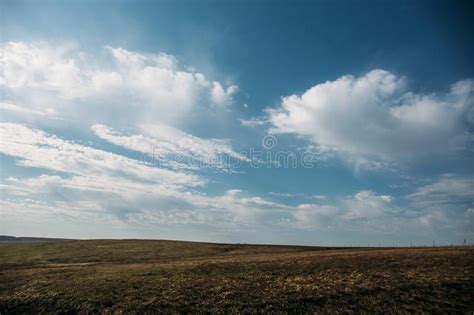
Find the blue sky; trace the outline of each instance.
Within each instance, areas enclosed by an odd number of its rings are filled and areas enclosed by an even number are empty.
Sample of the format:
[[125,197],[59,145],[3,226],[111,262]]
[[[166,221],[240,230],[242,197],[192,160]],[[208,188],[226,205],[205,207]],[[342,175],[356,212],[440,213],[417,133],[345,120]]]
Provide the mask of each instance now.
[[473,146],[474,106],[474,53],[472,7],[467,1],[200,1],[72,1],[3,1],[1,29],[2,63],[0,106],[1,135],[1,234],[66,237],[161,238],[250,243],[288,243],[326,245],[430,244],[434,239],[441,245],[473,240],[474,214]]

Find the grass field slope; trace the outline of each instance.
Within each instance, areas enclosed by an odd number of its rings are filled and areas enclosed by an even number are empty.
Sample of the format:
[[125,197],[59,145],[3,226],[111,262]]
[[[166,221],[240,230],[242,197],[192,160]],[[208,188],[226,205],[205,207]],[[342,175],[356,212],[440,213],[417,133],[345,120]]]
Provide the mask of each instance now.
[[18,244],[13,243],[0,245],[0,314],[31,313],[117,313],[122,312],[155,313],[209,312],[222,313],[236,312],[257,313],[265,312],[276,313],[298,312],[307,313],[332,313],[365,312],[392,313],[453,312],[471,314],[474,310],[474,249],[470,247],[414,248],[327,248],[319,247],[219,244],[173,241],[145,240],[98,240],[71,241]]

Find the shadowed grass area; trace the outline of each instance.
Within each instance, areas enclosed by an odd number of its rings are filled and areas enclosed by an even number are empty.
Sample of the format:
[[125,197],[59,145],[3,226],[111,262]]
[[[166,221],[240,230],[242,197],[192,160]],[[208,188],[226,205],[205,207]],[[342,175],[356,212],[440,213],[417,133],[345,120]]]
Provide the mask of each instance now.
[[117,312],[121,311],[210,312],[311,312],[336,313],[369,311],[389,313],[432,312],[453,312],[472,313],[474,306],[472,295],[474,291],[474,250],[468,247],[448,248],[372,249],[346,249],[288,246],[238,245],[168,241],[126,240],[94,240],[53,243],[9,245],[0,246],[0,312],[5,313],[70,311],[68,312]]

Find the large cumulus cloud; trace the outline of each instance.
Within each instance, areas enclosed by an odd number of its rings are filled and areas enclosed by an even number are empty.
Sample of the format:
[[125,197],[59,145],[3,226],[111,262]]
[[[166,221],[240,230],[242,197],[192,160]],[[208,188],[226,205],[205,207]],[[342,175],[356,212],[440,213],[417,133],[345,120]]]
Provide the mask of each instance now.
[[472,146],[474,118],[473,80],[465,80],[454,83],[446,93],[434,94],[425,94],[408,91],[405,79],[383,70],[373,70],[359,77],[348,75],[313,86],[302,94],[283,97],[281,104],[278,108],[268,110],[272,133],[289,133],[308,139],[323,152],[336,152],[355,162],[396,162],[424,157],[438,156],[463,151]]

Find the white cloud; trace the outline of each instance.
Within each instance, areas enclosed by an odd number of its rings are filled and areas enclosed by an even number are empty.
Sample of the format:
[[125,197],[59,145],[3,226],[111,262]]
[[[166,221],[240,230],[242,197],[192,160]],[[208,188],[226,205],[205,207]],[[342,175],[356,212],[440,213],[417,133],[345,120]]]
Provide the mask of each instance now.
[[469,210],[474,204],[474,181],[470,176],[455,174],[445,174],[426,184],[417,188],[414,193],[407,195],[406,199],[410,202],[410,206],[414,215],[418,218],[419,223],[424,227],[432,229],[433,232],[441,229],[455,231],[459,234],[459,237],[465,237],[471,233],[474,221],[469,216]]
[[278,133],[289,133],[309,139],[322,150],[338,152],[354,163],[372,165],[396,162],[406,159],[437,156],[464,150],[472,145],[473,136],[470,131],[473,123],[474,103],[473,92],[474,84],[471,80],[460,81],[453,85],[449,93],[439,95],[429,94],[419,94],[407,91],[405,80],[389,72],[381,70],[374,70],[360,77],[344,76],[334,81],[329,81],[316,85],[300,95],[293,95],[282,98],[281,108],[267,110],[272,127],[269,132]]
[[258,118],[253,118],[249,119],[240,119],[241,126],[248,127],[252,128],[265,125],[269,122]]
[[347,211],[345,215],[349,218],[369,218],[378,217],[388,213],[392,211],[393,204],[391,204],[393,199],[391,196],[385,195],[376,195],[373,191],[365,190],[357,193],[353,196],[346,198],[344,202]]
[[237,223],[241,223],[249,225],[270,225],[275,222],[279,215],[288,211],[292,208],[286,205],[270,201],[257,196],[247,196],[243,195],[242,191],[237,189],[227,191],[223,196],[218,197],[214,201],[214,206],[222,209],[226,209],[232,214],[233,220]]
[[268,194],[273,196],[291,198],[299,198],[297,197],[313,200],[325,200],[327,196],[323,195],[313,195],[301,193],[291,193],[273,192],[269,192]]
[[444,211],[439,210],[435,210],[430,212],[419,217],[418,220],[421,225],[425,227],[430,228],[442,226],[445,226],[448,221],[449,221]]
[[[247,197],[242,195],[241,190],[231,190],[221,195],[211,196],[193,191],[186,191],[172,188],[162,187],[119,176],[106,180],[102,180],[103,175],[94,175],[89,176],[74,176],[66,178],[55,175],[43,175],[36,177],[23,179],[13,178],[8,179],[6,184],[0,186],[0,190],[5,200],[5,209],[8,213],[25,212],[19,205],[23,205],[28,213],[34,208],[36,215],[45,216],[58,215],[67,216],[73,214],[79,218],[105,221],[112,217],[134,224],[164,224],[168,225],[203,224],[233,228],[237,225],[248,226],[272,225],[278,216],[292,208],[281,204],[275,203],[253,196]],[[68,213],[67,203],[74,207],[74,213]]]
[[0,145],[0,153],[18,158],[18,164],[22,166],[42,168],[65,173],[79,175],[90,178],[91,174],[105,174],[111,182],[116,174],[121,174],[122,177],[163,185],[176,186],[187,186],[191,187],[203,185],[206,181],[198,176],[190,174],[152,167],[144,163],[115,154],[61,139],[38,130],[31,129],[18,124],[8,123],[0,123],[0,131],[2,138]]
[[290,198],[302,196],[301,194],[284,193],[274,192],[270,192],[267,194],[274,196],[282,197],[286,197]]
[[[57,173],[53,175],[46,174],[29,178],[7,178],[0,188],[7,212],[21,211],[19,206],[30,204],[37,214],[68,216],[67,204],[74,208],[74,215],[80,217],[83,211],[86,219],[90,217],[96,208],[97,220],[107,220],[111,215],[138,224],[154,222],[164,224],[211,224],[226,225],[239,224],[252,225],[261,223],[288,207],[257,197],[242,197],[240,190],[231,190],[219,196],[209,196],[191,189],[207,184],[205,180],[198,175],[158,168],[139,161],[62,139],[39,130],[31,129],[18,124],[8,123],[0,123],[0,131],[2,138],[0,145],[0,153],[17,158],[17,164],[24,167],[34,167]],[[189,135],[181,134],[184,140],[189,140]],[[227,148],[221,146],[220,150],[226,152]],[[97,128],[104,132],[103,126]],[[90,208],[92,202],[96,207]]]
[[449,204],[464,203],[474,203],[474,178],[452,174],[447,174],[440,177],[434,181],[417,189],[414,193],[407,196],[407,198],[415,202],[418,207],[435,206],[439,207],[442,206],[448,206]]
[[[33,110],[42,111],[45,106],[52,107],[58,112],[76,119],[105,119],[115,112],[122,114],[127,111],[128,124],[159,121],[171,123],[184,118],[192,112],[208,108],[213,104],[223,106],[230,105],[237,88],[234,84],[224,88],[219,81],[210,81],[202,73],[183,70],[179,63],[173,56],[162,53],[152,54],[140,53],[106,46],[105,51],[115,62],[110,66],[99,58],[93,58],[73,47],[53,46],[47,43],[33,44],[22,42],[9,42],[1,45],[2,54],[0,58],[0,84],[15,101]],[[108,120],[113,122],[116,115]],[[114,111],[109,110],[113,107]]]
[[[0,131],[2,138],[0,145],[0,153],[15,157],[19,166],[40,168],[57,174],[46,174],[29,178],[7,178],[0,188],[6,212],[22,211],[20,205],[24,206],[39,215],[52,216],[56,215],[77,217],[82,219],[103,220],[113,217],[139,224],[154,222],[164,224],[181,224],[252,225],[271,224],[282,215],[288,214],[292,207],[269,201],[257,196],[246,196],[239,190],[230,190],[219,196],[209,196],[189,188],[203,186],[207,182],[197,175],[153,167],[142,162],[80,144],[65,140],[41,131],[10,123],[0,123]],[[71,213],[68,212],[68,203],[72,208]]]
[[326,196],[324,195],[311,195],[306,198],[312,199],[319,200],[326,200]]
[[[305,203],[294,207],[290,207],[286,210],[292,214],[292,218],[283,220],[283,225],[304,229],[320,229],[337,228],[341,231],[354,230],[362,231],[368,228],[373,229],[381,229],[385,226],[389,226],[394,219],[394,214],[400,212],[399,208],[393,204],[393,197],[386,195],[380,195],[368,190],[358,192],[353,195],[346,196],[338,202],[321,204]],[[318,195],[313,199],[327,200]]]
[[300,228],[310,228],[327,227],[337,220],[341,212],[339,209],[331,205],[300,204],[294,212],[294,216],[296,220],[296,226]]
[[76,98],[84,95],[84,81],[85,77],[75,60],[65,56],[66,52],[63,48],[54,48],[44,43],[37,46],[30,45],[20,42],[10,42],[1,46],[2,53],[0,62],[2,73],[0,79],[0,84],[14,91],[24,89],[42,89],[48,91],[56,92],[60,96],[66,98]]
[[142,126],[142,132],[148,135],[124,135],[104,125],[95,125],[91,128],[97,136],[116,145],[143,153],[149,156],[148,160],[152,159],[154,163],[159,163],[164,166],[168,166],[172,168],[183,168],[196,169],[204,167],[210,167],[225,170],[231,169],[233,164],[229,158],[246,161],[249,160],[244,156],[234,151],[228,142],[220,139],[202,139],[191,135],[169,126],[158,124]]
[[[58,215],[96,221],[136,224],[201,224],[232,227],[241,226],[274,226],[282,222],[287,226],[299,229],[321,229],[334,228],[362,230],[368,226],[383,229],[390,225],[394,214],[399,211],[391,196],[377,194],[371,191],[361,191],[345,198],[338,204],[302,204],[294,206],[273,202],[258,196],[248,196],[240,190],[230,190],[221,195],[213,196],[188,189],[202,186],[207,182],[197,175],[152,167],[145,163],[58,138],[38,130],[30,129],[17,124],[1,123],[0,130],[3,137],[0,147],[0,152],[15,157],[21,166],[42,168],[60,173],[27,178],[7,178],[0,188],[4,200],[3,206],[8,213],[20,211],[23,206],[38,215]],[[446,185],[438,183],[419,189],[416,195],[437,194],[441,191],[453,191],[464,196],[472,196],[471,183],[464,182]],[[447,223],[440,214],[422,212],[417,215],[413,213],[407,220],[415,217],[422,226]],[[104,126],[98,126],[94,129],[104,137],[116,135]],[[320,195],[301,195],[302,198],[324,200]],[[130,139],[120,137],[113,140],[123,144]],[[188,135],[183,134],[183,140],[188,139]],[[442,183],[451,182],[447,177]],[[281,196],[294,196],[289,193]],[[171,129],[172,134],[178,131]]]
[[213,103],[219,105],[224,106],[228,106],[232,100],[232,95],[236,93],[237,91],[237,86],[233,85],[229,86],[225,90],[219,82],[215,81],[212,84],[211,96]]
[[77,201],[73,200],[49,202],[27,198],[20,199],[18,198],[9,200],[9,199],[4,198],[0,200],[0,206],[4,214],[8,215],[8,219],[18,218],[22,222],[26,222],[29,220],[38,221],[45,218],[51,218],[57,222],[60,216],[74,220],[83,220],[90,223],[96,221],[108,224],[118,223],[117,218],[109,213],[104,209],[95,201]]
[[[373,231],[383,231],[387,232],[401,229],[408,224],[431,229],[435,226],[449,226],[453,219],[440,210],[433,211],[413,212],[408,216],[396,216],[401,210],[393,204],[393,197],[369,191],[361,191],[344,198],[338,203],[288,205],[271,201],[258,196],[250,196],[238,189],[229,190],[221,195],[211,196],[183,187],[183,185],[195,185],[191,182],[178,185],[168,183],[177,173],[167,177],[157,173],[150,167],[145,166],[139,173],[126,171],[128,163],[142,164],[133,160],[124,164],[115,162],[116,157],[107,157],[108,162],[96,162],[101,154],[92,148],[85,150],[83,146],[40,133],[22,133],[32,139],[36,146],[29,146],[26,141],[19,140],[13,147],[22,146],[34,153],[26,154],[15,148],[9,154],[28,161],[34,156],[40,159],[34,166],[61,171],[59,175],[44,175],[28,178],[8,178],[0,187],[4,212],[15,217],[20,213],[42,217],[58,216],[91,222],[106,222],[110,224],[126,224],[130,226],[143,226],[197,224],[229,229],[242,228],[256,228],[266,226],[281,226],[298,229],[317,230],[338,229],[338,231],[364,231],[369,228]],[[62,166],[63,155],[73,160]],[[117,164],[121,167],[110,167],[109,164]],[[71,150],[75,152],[74,157],[70,155]],[[43,147],[49,148],[46,152]]]
[[173,56],[168,54],[163,53],[153,54],[146,54],[129,51],[125,49],[121,48],[114,48],[110,46],[105,46],[105,49],[122,65],[131,68],[143,68],[146,66],[158,67],[159,68],[173,70],[177,69],[179,67],[179,63],[177,59]]
[[29,109],[27,107],[15,104],[12,102],[0,102],[0,110],[6,111],[15,112],[19,114],[35,115],[40,116],[52,116],[56,115],[56,112],[51,108],[44,111],[35,110]]
[[294,224],[298,227],[307,229],[318,228],[338,227],[344,230],[349,227],[352,229],[356,228],[363,229],[370,225],[376,225],[390,220],[389,218],[396,208],[392,203],[393,197],[385,195],[378,195],[371,191],[359,191],[353,195],[345,197],[340,203],[335,205],[327,204],[323,205],[311,204],[300,204],[293,213],[296,220]]

